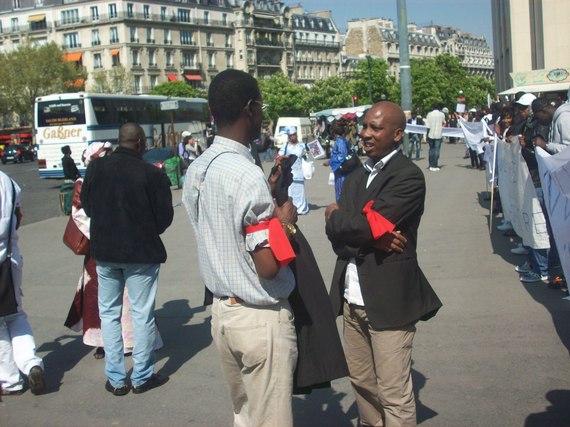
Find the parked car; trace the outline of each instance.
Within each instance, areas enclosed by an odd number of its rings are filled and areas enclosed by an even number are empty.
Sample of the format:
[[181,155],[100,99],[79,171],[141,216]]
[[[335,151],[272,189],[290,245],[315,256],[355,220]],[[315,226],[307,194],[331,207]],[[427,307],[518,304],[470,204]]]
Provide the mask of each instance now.
[[174,147],[159,147],[147,150],[143,155],[143,159],[147,162],[152,164],[161,169],[166,173],[170,180],[172,185],[180,188],[182,184],[181,178],[182,174],[180,162],[180,158],[177,154]]
[[9,161],[13,161],[16,163],[22,163],[26,160],[34,161],[35,159],[34,151],[28,147],[23,145],[16,145],[12,144],[5,147],[0,153],[0,160],[4,165]]

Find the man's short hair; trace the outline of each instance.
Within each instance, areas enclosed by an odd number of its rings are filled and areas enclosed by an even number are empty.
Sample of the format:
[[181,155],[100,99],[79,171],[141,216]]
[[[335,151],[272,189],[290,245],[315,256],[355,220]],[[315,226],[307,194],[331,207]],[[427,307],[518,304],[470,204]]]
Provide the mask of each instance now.
[[551,105],[552,105],[549,100],[545,97],[538,97],[532,102],[531,106],[533,113],[534,114],[535,114],[543,110],[547,107]]
[[210,110],[218,126],[224,126],[234,123],[238,118],[242,110],[250,100],[259,100],[261,96],[257,80],[249,74],[235,69],[227,69],[218,74],[213,80],[210,85],[208,93],[208,98]]
[[69,145],[66,145],[61,148],[62,155],[63,154],[65,155],[71,153],[71,150]]

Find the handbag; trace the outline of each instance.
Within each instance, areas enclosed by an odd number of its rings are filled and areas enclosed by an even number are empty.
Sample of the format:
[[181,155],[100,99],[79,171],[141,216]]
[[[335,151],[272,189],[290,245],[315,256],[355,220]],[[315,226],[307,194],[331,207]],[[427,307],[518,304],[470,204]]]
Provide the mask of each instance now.
[[313,177],[315,169],[314,164],[314,162],[310,161],[308,161],[302,158],[302,168],[303,174],[305,179],[309,180]]
[[72,216],[70,216],[63,236],[63,243],[67,246],[77,255],[89,255],[89,239],[82,233],[73,220]]
[[18,307],[14,286],[12,270],[12,259],[11,261],[12,249],[11,241],[12,235],[12,223],[15,210],[16,193],[13,181],[12,182],[12,213],[10,217],[9,228],[9,232],[6,251],[7,251],[7,256],[0,266],[0,317],[17,313]]
[[357,154],[353,151],[351,146],[349,144],[346,140],[347,146],[347,155],[338,169],[341,173],[346,174],[350,173],[356,169],[361,166],[361,162]]

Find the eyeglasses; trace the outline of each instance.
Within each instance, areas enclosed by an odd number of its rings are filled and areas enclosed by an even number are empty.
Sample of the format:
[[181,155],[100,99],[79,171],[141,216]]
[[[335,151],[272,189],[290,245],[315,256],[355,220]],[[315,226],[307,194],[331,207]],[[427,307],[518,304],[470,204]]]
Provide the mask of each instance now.
[[261,101],[257,100],[255,100],[251,99],[251,101],[250,99],[246,105],[246,108],[249,108],[250,104],[255,103],[260,105],[262,111],[265,111],[267,107],[267,104],[263,104]]

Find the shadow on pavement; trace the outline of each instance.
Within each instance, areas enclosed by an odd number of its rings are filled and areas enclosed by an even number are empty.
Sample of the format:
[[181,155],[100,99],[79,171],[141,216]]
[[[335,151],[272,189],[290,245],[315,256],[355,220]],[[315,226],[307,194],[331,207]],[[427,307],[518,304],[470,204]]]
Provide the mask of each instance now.
[[526,418],[524,426],[527,427],[565,427],[569,425],[570,421],[570,405],[568,404],[570,401],[570,390],[551,390],[546,395],[547,400],[552,404],[547,407],[545,411],[541,413],[531,414]]
[[45,367],[46,385],[46,394],[59,391],[64,376],[66,372],[72,370],[83,357],[94,349],[94,348],[83,344],[82,335],[64,335],[53,340],[55,341],[43,343],[36,351],[41,353],[48,352],[43,358]]
[[160,371],[164,375],[172,375],[182,366],[195,355],[203,349],[209,346],[212,342],[210,320],[210,316],[204,319],[202,323],[196,324],[189,324],[190,320],[198,313],[206,312],[206,307],[202,306],[191,308],[187,299],[167,301],[163,307],[155,311],[155,315],[164,344],[163,348],[156,353],[159,359],[167,358],[168,360],[164,365]]
[[414,393],[415,397],[416,405],[417,420],[418,424],[435,417],[439,414],[430,408],[424,405],[423,404],[420,399],[420,390],[426,386],[427,378],[423,374],[413,368],[411,371],[414,388]]
[[358,415],[356,404],[352,404],[347,413],[343,412],[341,401],[347,394],[336,392],[331,388],[326,389],[317,389],[303,399],[294,395],[292,404],[293,408],[294,425],[298,427],[313,427],[315,424],[315,420],[319,420],[318,425],[340,427],[353,427],[352,419],[356,419]]

